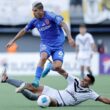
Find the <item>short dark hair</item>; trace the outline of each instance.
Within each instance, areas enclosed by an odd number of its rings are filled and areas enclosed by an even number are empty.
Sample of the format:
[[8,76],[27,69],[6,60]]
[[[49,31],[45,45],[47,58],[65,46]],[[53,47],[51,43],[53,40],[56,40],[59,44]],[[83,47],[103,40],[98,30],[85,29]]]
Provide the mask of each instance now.
[[82,25],[81,23],[79,27],[81,28],[82,27],[86,28],[86,26],[83,22]]
[[89,74],[87,74],[87,77],[89,77],[91,81],[92,86],[95,82],[95,77],[93,75]]
[[37,7],[35,8],[41,9],[45,8],[44,7],[42,3],[40,2],[35,2],[32,4],[32,8]]

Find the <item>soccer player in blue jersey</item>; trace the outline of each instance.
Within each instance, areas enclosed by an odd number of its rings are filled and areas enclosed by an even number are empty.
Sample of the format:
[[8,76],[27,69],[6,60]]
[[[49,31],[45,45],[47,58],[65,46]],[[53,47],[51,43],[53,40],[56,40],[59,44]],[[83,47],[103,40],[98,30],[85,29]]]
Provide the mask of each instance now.
[[52,69],[61,73],[62,69],[61,66],[62,68],[63,59],[64,55],[63,46],[65,39],[64,33],[63,30],[64,28],[65,33],[66,33],[69,44],[73,47],[75,46],[74,40],[73,40],[70,32],[67,26],[63,20],[63,17],[52,12],[44,11],[44,8],[42,3],[40,1],[39,3],[35,2],[36,3],[33,3],[32,9],[34,16],[34,18],[27,24],[25,28],[24,28],[7,44],[7,48],[11,46],[16,40],[20,38],[24,35],[29,31],[35,28],[37,28],[40,34],[41,41],[40,48],[40,59],[36,70],[35,79],[32,84],[34,87],[38,87],[39,85],[39,81],[42,75],[43,70],[44,66],[44,65],[46,61],[49,57],[50,56],[52,56],[53,61],[53,65]]

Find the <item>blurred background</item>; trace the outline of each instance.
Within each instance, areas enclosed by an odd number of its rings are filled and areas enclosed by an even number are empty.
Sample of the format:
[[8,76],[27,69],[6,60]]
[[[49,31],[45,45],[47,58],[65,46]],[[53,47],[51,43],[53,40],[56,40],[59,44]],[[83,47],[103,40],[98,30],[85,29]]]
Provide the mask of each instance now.
[[[2,73],[4,66],[7,70],[8,76],[15,75],[14,78],[28,82],[32,82],[35,74],[35,70],[39,59],[39,49],[40,41],[39,34],[35,28],[32,32],[29,32],[15,43],[8,49],[4,46],[24,27],[25,27],[28,22],[33,18],[32,9],[32,2],[37,1],[44,3],[45,10],[52,11],[63,16],[65,21],[71,29],[72,36],[74,39],[79,32],[79,24],[85,23],[87,27],[88,32],[92,34],[95,40],[97,47],[97,52],[95,52],[92,58],[91,67],[93,73],[96,77],[96,82],[93,88],[96,91],[101,95],[108,97],[110,97],[110,77],[109,79],[110,71],[110,0],[0,0],[0,74]],[[36,101],[34,102],[29,101],[20,94],[16,94],[14,91],[15,88],[2,83],[0,86],[0,110],[25,110],[23,109],[30,110],[41,110],[45,109],[36,106]],[[76,59],[75,49],[71,48],[66,40],[64,45],[65,55],[64,59],[63,68],[68,72],[75,75],[80,75],[80,70],[78,64],[80,63]],[[105,105],[101,103],[88,101],[74,107],[74,110],[106,110],[110,110],[110,106]],[[56,77],[51,76],[44,78],[42,78],[41,83],[59,89],[64,89],[67,84],[63,77]],[[60,109],[65,110],[73,110],[73,107],[61,107]],[[60,110],[57,108],[50,108],[44,108],[49,110]],[[48,75],[57,75],[55,72],[51,71]]]
[[[23,37],[16,42],[10,49],[6,49],[6,45],[20,30],[21,29],[31,20],[33,16],[31,8],[32,8],[32,3],[36,0],[0,0],[0,67],[1,67],[0,71],[2,71],[2,66],[6,66],[8,70],[8,73],[14,75],[27,75],[29,74],[34,75],[35,69],[39,59],[39,47],[40,41],[39,34],[36,29],[32,30],[33,31],[28,33]],[[79,30],[79,25],[83,23],[87,24],[87,29],[93,36],[97,45],[97,51],[94,55],[93,57],[91,66],[93,71],[95,75],[102,74],[110,74],[110,42],[110,0],[54,0],[56,1],[50,0],[38,0],[40,1],[44,4],[45,10],[52,11],[53,11],[58,14],[60,14],[64,17],[65,21],[68,25],[70,27],[73,38],[75,39],[76,34],[78,34]],[[64,63],[64,67],[67,71],[77,75],[79,74],[79,70],[77,66],[74,65],[76,65],[75,56],[75,49],[74,49],[69,46],[67,40],[64,45],[65,54]]]

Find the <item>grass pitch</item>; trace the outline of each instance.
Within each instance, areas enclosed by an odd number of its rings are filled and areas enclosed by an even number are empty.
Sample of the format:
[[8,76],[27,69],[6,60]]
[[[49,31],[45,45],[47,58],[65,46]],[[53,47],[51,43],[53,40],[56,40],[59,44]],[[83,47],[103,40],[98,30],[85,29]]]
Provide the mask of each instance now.
[[[43,109],[48,110],[110,110],[110,105],[105,105],[105,104],[93,101],[88,101],[84,102],[81,104],[76,106],[70,107],[54,107],[42,108],[38,107],[35,101],[30,101],[28,100],[20,94],[15,93],[15,89],[14,87],[7,84],[0,84],[0,110],[45,110]],[[96,76],[96,81],[93,87],[92,88],[99,93],[99,94],[110,98],[110,76],[98,76],[97,78]],[[42,84],[48,85],[58,89],[63,89],[65,88],[67,83],[66,84],[66,80],[63,77],[59,76],[49,76],[47,77],[42,79]],[[23,76],[21,77],[14,77],[14,78],[22,80],[29,82],[30,82],[34,79],[33,78],[32,76]]]

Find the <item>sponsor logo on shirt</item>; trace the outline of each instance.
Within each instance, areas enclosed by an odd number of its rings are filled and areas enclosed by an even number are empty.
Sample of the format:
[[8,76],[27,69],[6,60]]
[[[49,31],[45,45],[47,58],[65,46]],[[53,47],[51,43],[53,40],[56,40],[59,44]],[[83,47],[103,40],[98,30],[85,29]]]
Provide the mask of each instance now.
[[47,18],[43,23],[41,29],[40,27],[39,31],[44,31],[50,28],[51,26],[50,22]]
[[39,31],[44,31],[50,28],[52,26],[50,25],[46,25],[48,26],[44,26],[39,29]]

